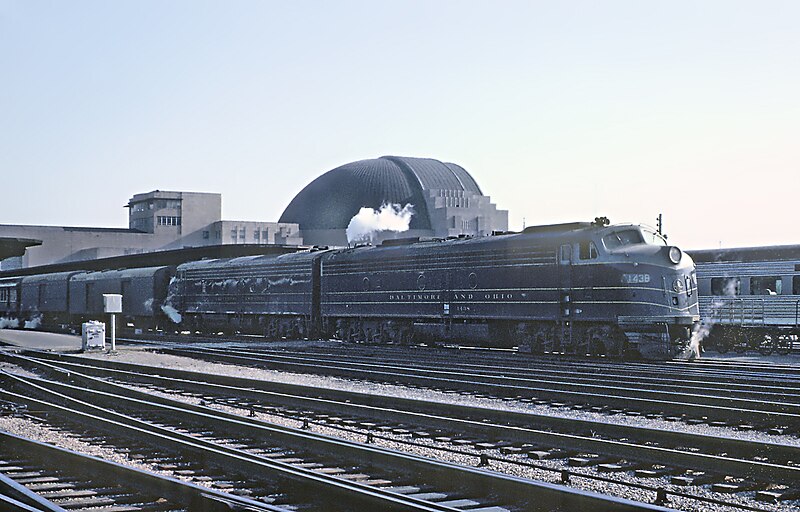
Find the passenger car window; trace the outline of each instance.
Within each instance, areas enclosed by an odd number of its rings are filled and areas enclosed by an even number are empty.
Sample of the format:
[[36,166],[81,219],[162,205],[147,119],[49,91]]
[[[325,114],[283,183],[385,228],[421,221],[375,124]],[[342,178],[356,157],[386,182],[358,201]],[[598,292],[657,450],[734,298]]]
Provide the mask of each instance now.
[[738,278],[726,277],[720,278],[711,278],[711,294],[717,296],[734,296],[740,294],[740,281]]
[[776,276],[760,276],[758,277],[750,277],[750,295],[780,295],[782,291],[782,282],[780,277]]

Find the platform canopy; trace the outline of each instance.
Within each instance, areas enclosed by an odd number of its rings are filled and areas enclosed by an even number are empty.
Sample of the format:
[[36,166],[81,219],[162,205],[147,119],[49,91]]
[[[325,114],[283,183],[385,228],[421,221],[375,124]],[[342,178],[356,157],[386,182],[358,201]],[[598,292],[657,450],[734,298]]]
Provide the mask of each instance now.
[[42,240],[10,237],[0,237],[0,260],[12,257],[20,256],[24,255],[25,251],[28,247],[42,245]]

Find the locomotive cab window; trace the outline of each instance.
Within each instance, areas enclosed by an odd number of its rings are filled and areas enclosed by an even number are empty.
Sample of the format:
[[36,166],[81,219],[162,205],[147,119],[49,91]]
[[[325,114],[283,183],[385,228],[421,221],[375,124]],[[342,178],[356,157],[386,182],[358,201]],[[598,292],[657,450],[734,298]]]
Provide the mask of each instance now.
[[738,278],[726,277],[711,278],[711,294],[717,296],[731,296],[740,295],[740,281]]
[[596,245],[591,241],[580,242],[579,249],[579,257],[581,260],[594,259],[598,258],[598,253]]
[[782,282],[780,277],[776,276],[760,276],[758,277],[750,277],[750,295],[780,295],[782,290]]
[[619,231],[606,235],[602,238],[604,246],[610,250],[625,246],[645,243],[642,234],[637,230],[631,229],[629,230]]
[[642,228],[642,233],[645,239],[645,243],[655,245],[668,245],[666,239],[660,234],[654,231],[647,229]]

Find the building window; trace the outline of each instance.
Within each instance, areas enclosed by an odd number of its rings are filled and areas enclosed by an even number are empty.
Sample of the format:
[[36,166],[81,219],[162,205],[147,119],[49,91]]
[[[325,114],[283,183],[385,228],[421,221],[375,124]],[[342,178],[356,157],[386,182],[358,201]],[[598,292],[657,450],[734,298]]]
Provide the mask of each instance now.
[[254,233],[254,239],[256,240],[260,240],[260,232],[259,230],[255,230]]
[[262,233],[262,240],[266,243],[269,239],[268,232],[269,231],[265,229]]
[[232,229],[231,232],[231,237],[234,242],[237,238],[237,229]]
[[202,238],[205,239],[209,239],[210,235],[210,232],[208,231],[203,231],[202,234]]
[[246,227],[245,229],[244,227],[239,230],[239,237],[241,240],[245,240],[246,236]]
[[220,239],[221,237],[221,230],[216,230],[215,233],[215,239]]
[[177,216],[158,216],[157,221],[158,225],[163,226],[181,226],[181,217]]

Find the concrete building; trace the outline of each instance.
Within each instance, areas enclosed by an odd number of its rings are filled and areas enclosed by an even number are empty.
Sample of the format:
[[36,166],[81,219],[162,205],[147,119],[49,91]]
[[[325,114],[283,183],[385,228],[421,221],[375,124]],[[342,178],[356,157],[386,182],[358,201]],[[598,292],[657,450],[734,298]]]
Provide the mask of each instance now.
[[386,238],[468,236],[486,236],[495,231],[506,231],[508,227],[508,211],[496,209],[489,196],[485,196],[471,175],[461,166],[432,159],[386,156],[380,158],[353,162],[329,171],[313,181],[300,192],[283,212],[280,223],[299,223],[305,244],[343,246],[348,243],[346,229],[352,218],[364,207],[378,210],[383,204],[412,205],[414,212],[407,232],[376,232],[373,239],[376,243]]
[[485,196],[471,175],[461,166],[432,159],[387,156],[349,163],[321,175],[296,195],[277,222],[238,221],[222,220],[222,199],[220,194],[157,190],[135,195],[128,201],[128,228],[112,228],[0,225],[0,237],[41,241],[41,245],[29,247],[22,256],[13,256],[0,261],[0,270],[4,270],[192,247],[238,244],[263,245],[315,245],[348,246],[346,230],[352,218],[363,208],[378,209],[385,204],[413,207],[408,230],[400,232],[376,231],[372,237],[374,244],[387,238],[468,236],[483,236],[508,229],[508,211],[498,209],[489,196]]
[[40,240],[42,245],[28,248],[22,256],[14,256],[0,261],[0,271],[51,264],[183,248],[227,244],[276,244],[303,245],[298,225],[267,222],[222,220],[221,194],[161,191],[134,195],[126,206],[129,210],[129,228],[58,227],[54,226],[0,225],[0,236]]

